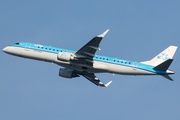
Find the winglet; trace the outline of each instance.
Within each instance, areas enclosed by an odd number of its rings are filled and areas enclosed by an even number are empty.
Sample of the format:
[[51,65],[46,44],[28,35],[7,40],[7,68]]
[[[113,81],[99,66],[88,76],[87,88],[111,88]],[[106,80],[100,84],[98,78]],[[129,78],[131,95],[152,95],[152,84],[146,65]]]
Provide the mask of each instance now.
[[98,37],[102,37],[102,38],[106,35],[109,30],[108,28],[105,32],[100,35],[96,36]]
[[106,85],[105,83],[105,87],[108,87],[112,82],[113,81],[109,81]]

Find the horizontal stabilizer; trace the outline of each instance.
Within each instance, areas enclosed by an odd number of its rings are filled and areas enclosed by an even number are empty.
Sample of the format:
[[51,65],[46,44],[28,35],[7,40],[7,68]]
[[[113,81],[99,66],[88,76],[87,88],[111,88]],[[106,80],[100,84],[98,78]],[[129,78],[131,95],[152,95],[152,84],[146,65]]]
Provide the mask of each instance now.
[[166,75],[161,75],[171,81],[173,81],[173,80],[170,76]]
[[174,59],[169,59],[164,62],[160,64],[153,68],[153,69],[162,71],[166,71],[169,67],[173,60]]

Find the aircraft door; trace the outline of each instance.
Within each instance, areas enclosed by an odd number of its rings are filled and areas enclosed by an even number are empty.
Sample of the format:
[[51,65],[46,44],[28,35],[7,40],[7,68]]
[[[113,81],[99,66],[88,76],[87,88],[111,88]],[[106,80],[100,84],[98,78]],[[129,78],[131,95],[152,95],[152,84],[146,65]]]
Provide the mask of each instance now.
[[25,50],[29,50],[31,46],[31,43],[26,43]]
[[133,70],[136,70],[138,66],[138,62],[136,60],[133,65]]

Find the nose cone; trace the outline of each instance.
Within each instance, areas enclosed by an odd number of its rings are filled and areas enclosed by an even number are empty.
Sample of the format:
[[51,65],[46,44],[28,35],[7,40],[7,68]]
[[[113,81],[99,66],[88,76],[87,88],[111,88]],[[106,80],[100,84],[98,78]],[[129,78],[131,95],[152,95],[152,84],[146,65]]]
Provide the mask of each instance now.
[[8,50],[8,47],[6,47],[2,50],[5,52],[9,51]]

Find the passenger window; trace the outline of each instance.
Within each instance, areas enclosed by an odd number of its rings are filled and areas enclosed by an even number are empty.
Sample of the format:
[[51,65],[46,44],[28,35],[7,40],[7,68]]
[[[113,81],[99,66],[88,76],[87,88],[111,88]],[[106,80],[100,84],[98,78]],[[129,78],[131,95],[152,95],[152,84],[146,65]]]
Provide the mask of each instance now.
[[115,63],[115,60],[114,61]]
[[46,47],[45,49],[47,49]]
[[19,43],[16,43],[16,45],[19,45]]
[[102,59],[105,60],[105,58]]
[[48,49],[51,50],[51,48]]
[[55,51],[55,49],[52,50]]

